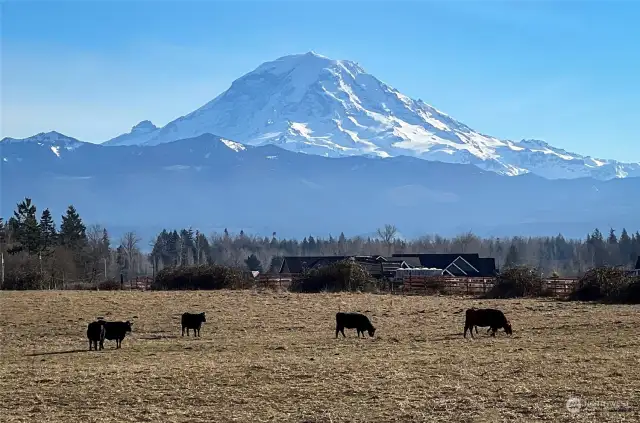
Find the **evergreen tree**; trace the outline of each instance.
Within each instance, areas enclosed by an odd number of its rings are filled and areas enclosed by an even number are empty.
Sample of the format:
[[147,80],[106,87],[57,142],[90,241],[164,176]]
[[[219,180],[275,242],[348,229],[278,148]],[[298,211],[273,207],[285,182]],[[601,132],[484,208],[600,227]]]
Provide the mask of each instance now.
[[67,210],[65,215],[62,218],[59,235],[61,245],[75,251],[79,251],[87,245],[86,227],[83,222],[78,213],[73,205],[70,205]]
[[345,255],[346,253],[346,247],[347,241],[345,236],[343,232],[341,232],[339,237],[338,240],[338,245],[339,255]]
[[627,230],[624,227],[620,236],[618,244],[619,244],[619,253],[623,264],[635,264],[635,258],[633,255],[633,247],[632,238],[628,234]]
[[262,265],[260,261],[255,254],[252,253],[245,261],[246,266],[247,266],[250,271],[258,271],[262,272]]
[[39,225],[41,237],[41,248],[43,252],[48,252],[57,242],[58,234],[51,213],[48,208],[42,211]]
[[605,265],[608,261],[607,252],[602,233],[596,228],[587,241],[588,246],[592,261],[592,265],[596,267],[601,267]]
[[279,272],[283,262],[283,257],[279,256],[276,256],[272,257],[271,262],[269,267],[269,271],[275,273]]
[[170,259],[172,265],[179,265],[179,260],[180,236],[175,229],[169,236],[167,244],[167,252]]
[[512,243],[509,248],[507,255],[505,259],[505,263],[504,267],[507,268],[516,266],[520,263],[520,259],[517,247],[516,247],[515,243]]
[[618,240],[614,229],[612,228],[611,227],[610,232],[607,242],[611,245],[616,245],[618,244]]
[[180,248],[180,265],[190,265],[193,258],[195,258],[195,251],[194,235],[193,231],[190,227],[188,230],[183,229],[180,233],[179,250]]
[[117,263],[121,274],[124,270],[124,269],[128,267],[127,264],[127,255],[122,245],[121,245],[117,247],[116,252],[116,263]]
[[108,232],[106,228],[104,228],[103,231],[101,245],[103,256],[104,257],[108,257],[109,255],[110,247],[111,241],[110,243],[110,238]]
[[315,254],[317,250],[317,244],[315,239],[313,236],[309,236],[308,239],[308,245],[309,251],[311,254]]
[[17,205],[12,222],[16,236],[18,241],[29,254],[38,254],[41,250],[41,235],[39,226],[36,215],[36,207],[32,202],[30,198],[27,198]]

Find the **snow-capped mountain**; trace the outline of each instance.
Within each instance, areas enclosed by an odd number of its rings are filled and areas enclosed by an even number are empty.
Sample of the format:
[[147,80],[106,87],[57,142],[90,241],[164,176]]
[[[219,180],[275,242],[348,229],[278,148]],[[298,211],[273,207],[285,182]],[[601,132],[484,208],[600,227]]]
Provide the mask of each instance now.
[[108,141],[104,145],[153,145],[212,133],[249,145],[274,144],[292,151],[331,157],[362,155],[385,157],[405,155],[433,161],[473,164],[483,169],[511,176],[526,173],[533,173],[550,179],[588,177],[607,179],[640,175],[640,163],[623,163],[611,160],[596,159],[564,151],[539,140],[508,141],[485,135],[474,130],[420,100],[414,100],[369,74],[356,63],[345,60],[335,60],[311,52],[304,54],[286,56],[264,64],[233,82],[230,88],[208,103],[188,115],[178,118],[162,128],[156,128],[149,121],[140,132],[134,127],[133,131]]
[[[66,152],[74,150],[82,146],[90,144],[62,134],[54,131],[44,133],[40,133],[30,137],[21,139],[7,137],[0,140],[1,145],[6,143],[6,145],[13,144],[22,144],[26,146],[35,148],[46,153],[52,154],[60,158]],[[3,162],[7,162],[10,159],[3,154]],[[17,158],[18,160],[22,160],[22,158]]]

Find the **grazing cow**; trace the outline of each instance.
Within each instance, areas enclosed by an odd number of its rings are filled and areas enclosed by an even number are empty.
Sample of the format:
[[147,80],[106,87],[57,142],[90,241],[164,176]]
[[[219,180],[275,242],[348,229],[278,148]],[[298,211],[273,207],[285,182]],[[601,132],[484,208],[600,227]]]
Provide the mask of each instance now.
[[110,340],[116,340],[116,348],[120,348],[122,340],[125,338],[127,332],[131,333],[132,329],[131,327],[132,323],[128,321],[124,322],[120,321],[116,321],[110,322],[105,321],[104,325],[106,330],[105,339]]
[[352,329],[355,328],[357,332],[359,338],[361,332],[364,338],[365,331],[367,331],[370,337],[374,337],[375,329],[366,315],[358,313],[350,313],[338,312],[336,315],[336,339],[340,331],[345,338],[344,328]]
[[206,322],[205,312],[197,313],[188,313],[186,312],[182,314],[181,322],[182,328],[182,336],[184,336],[185,328],[187,331],[187,336],[189,336],[189,329],[193,329],[193,336],[200,336],[200,330],[202,323]]
[[473,328],[476,327],[476,334],[477,332],[477,326],[485,327],[489,325],[491,332],[492,330],[491,336],[495,336],[496,331],[500,328],[504,328],[505,334],[512,335],[512,328],[510,323],[506,318],[502,311],[495,309],[481,309],[471,308],[466,310],[465,326],[464,331],[464,336],[466,339],[466,334],[468,329],[473,339]]
[[106,331],[104,325],[105,322],[102,320],[98,320],[88,324],[87,333],[87,337],[89,341],[89,350],[92,351],[92,345],[97,352],[99,347],[100,350],[104,349],[104,340],[106,335]]

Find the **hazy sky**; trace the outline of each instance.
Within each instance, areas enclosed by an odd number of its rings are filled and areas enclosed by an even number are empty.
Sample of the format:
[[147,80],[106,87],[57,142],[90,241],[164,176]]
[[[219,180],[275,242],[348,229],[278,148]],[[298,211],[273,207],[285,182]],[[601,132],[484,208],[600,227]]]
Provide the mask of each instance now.
[[229,87],[232,81],[266,61],[285,55],[313,50],[330,58],[355,60],[371,74],[415,99],[419,98],[483,133],[508,139],[537,138],[568,150],[603,158],[640,162],[640,2],[632,1],[475,1],[247,1],[48,1],[8,0],[0,5],[2,12],[1,136],[24,137],[52,129],[85,141],[100,142],[129,131],[134,124],[147,118],[159,126],[196,109]]

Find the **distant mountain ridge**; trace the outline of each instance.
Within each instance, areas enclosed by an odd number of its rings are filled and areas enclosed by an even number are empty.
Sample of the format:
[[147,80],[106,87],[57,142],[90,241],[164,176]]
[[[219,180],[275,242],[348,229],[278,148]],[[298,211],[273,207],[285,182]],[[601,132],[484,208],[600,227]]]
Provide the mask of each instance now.
[[[383,157],[406,155],[432,161],[475,165],[483,169],[510,176],[531,173],[550,179],[566,179],[589,177],[601,180],[640,176],[640,163],[624,163],[613,160],[597,159],[556,148],[543,141],[536,140],[508,141],[482,134],[420,100],[414,100],[369,74],[356,63],[345,60],[333,60],[312,52],[279,58],[263,64],[233,82],[230,88],[202,107],[159,128],[146,121],[136,125],[132,131],[105,142],[104,145],[154,145],[211,133],[248,145],[274,144],[291,151],[333,157],[359,155]],[[135,130],[144,123],[144,130]]]
[[17,202],[28,196],[40,207],[49,207],[54,215],[61,215],[69,204],[74,204],[87,223],[100,223],[110,228],[135,228],[142,236],[151,237],[161,228],[192,226],[206,232],[218,228],[242,228],[248,233],[301,237],[311,234],[366,234],[387,223],[394,223],[407,238],[429,233],[451,235],[471,230],[480,235],[529,235],[562,233],[566,236],[583,236],[595,227],[640,227],[640,198],[630,193],[640,192],[640,178],[627,178],[602,181],[586,178],[567,180],[550,180],[530,174],[508,177],[467,165],[427,161],[405,156],[382,159],[357,156],[332,158],[293,152],[274,145],[248,146],[211,134],[150,146],[106,146],[82,142],[51,131],[27,141],[10,139],[0,140],[0,216],[10,216]]

